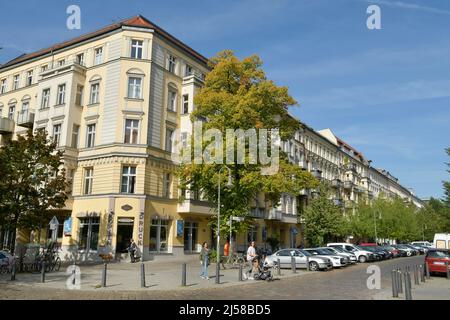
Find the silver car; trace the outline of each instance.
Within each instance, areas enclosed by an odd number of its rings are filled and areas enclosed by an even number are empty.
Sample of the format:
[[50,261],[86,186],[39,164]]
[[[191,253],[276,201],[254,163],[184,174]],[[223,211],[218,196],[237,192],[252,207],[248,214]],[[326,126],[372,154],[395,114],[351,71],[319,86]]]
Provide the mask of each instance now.
[[322,247],[319,249],[325,249],[330,251],[337,255],[343,256],[348,258],[350,263],[353,264],[357,263],[357,259],[356,255],[352,253],[340,248],[328,247]]
[[316,257],[305,251],[304,250],[292,248],[293,249],[282,249],[269,256],[267,260],[269,266],[275,266],[279,258],[280,262],[280,268],[291,268],[292,264],[292,257],[295,257],[296,268],[307,268],[307,262],[309,259],[309,268],[311,271],[326,270],[334,268],[332,262],[328,257]]
[[335,254],[330,251],[324,249],[316,248],[310,248],[306,249],[303,249],[308,252],[314,256],[321,257],[325,257],[330,259],[332,263],[334,268],[339,268],[348,265],[348,263],[349,259]]

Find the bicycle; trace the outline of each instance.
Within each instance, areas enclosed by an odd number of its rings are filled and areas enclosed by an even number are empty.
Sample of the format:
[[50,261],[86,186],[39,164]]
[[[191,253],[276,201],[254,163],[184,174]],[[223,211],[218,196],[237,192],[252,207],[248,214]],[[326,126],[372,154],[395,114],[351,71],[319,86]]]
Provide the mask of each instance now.
[[222,266],[226,269],[225,265],[226,266],[232,269],[240,267],[238,266],[245,263],[245,262],[244,258],[242,256],[235,253],[233,254],[229,256],[223,256],[222,259]]

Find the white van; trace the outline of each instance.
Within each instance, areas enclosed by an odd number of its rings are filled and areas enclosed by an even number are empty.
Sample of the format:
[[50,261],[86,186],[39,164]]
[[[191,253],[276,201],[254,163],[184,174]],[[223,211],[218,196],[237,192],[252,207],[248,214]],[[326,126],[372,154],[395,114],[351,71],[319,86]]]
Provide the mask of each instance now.
[[439,249],[450,249],[450,234],[448,233],[437,233],[436,235],[435,233],[433,244],[434,244],[434,248]]

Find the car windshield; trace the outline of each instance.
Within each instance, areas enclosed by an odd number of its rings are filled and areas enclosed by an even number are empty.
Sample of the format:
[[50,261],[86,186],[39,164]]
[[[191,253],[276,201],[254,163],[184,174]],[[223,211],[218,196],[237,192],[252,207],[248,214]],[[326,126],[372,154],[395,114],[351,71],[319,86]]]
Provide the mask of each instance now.
[[437,258],[449,258],[450,256],[450,252],[446,251],[432,251],[428,253],[428,257]]
[[325,255],[329,255],[334,254],[333,252],[323,249],[315,249],[315,250],[318,254]]
[[313,255],[309,252],[304,250],[299,250],[300,252],[306,256],[311,256]]
[[389,250],[393,250],[394,248],[390,246],[384,246],[380,248],[383,248],[381,249]]
[[374,250],[370,249],[370,247],[362,246],[357,246],[357,247],[359,250],[372,251]]
[[346,251],[344,249],[336,247],[331,248],[337,251],[337,252],[346,253]]

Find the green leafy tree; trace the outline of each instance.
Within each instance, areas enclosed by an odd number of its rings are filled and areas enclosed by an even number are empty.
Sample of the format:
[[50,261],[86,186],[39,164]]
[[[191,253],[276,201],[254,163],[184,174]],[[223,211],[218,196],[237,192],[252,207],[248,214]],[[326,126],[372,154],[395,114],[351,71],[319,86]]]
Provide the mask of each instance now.
[[344,219],[344,215],[339,207],[335,205],[331,199],[331,195],[329,187],[325,184],[320,184],[317,190],[317,196],[311,201],[310,205],[306,208],[301,216],[304,222],[304,227],[305,237],[309,246],[320,246],[326,244],[326,243],[343,237],[346,229],[345,227],[346,223]]
[[[448,207],[450,207],[450,183],[449,181],[445,181],[443,182],[444,190],[444,200]],[[450,157],[450,148],[447,148],[446,151],[447,155],[449,155]],[[450,169],[450,163],[447,163],[447,165]],[[450,170],[448,170],[446,171],[450,173]]]
[[[226,50],[211,59],[210,66],[211,70],[206,77],[204,86],[197,93],[194,101],[196,108],[190,117],[192,121],[206,119],[203,124],[203,130],[213,129],[218,130],[225,138],[227,129],[241,129],[245,131],[251,129],[278,129],[281,139],[289,139],[299,127],[299,122],[288,115],[288,107],[296,104],[295,100],[290,96],[286,87],[280,87],[267,79],[262,68],[262,62],[258,56],[252,56],[239,60],[232,51]],[[244,221],[232,224],[233,232],[241,232],[247,230],[252,220],[249,216],[249,211],[259,193],[265,193],[265,199],[272,206],[276,205],[283,192],[297,194],[301,189],[314,187],[318,182],[311,174],[288,162],[285,155],[281,153],[278,172],[273,175],[261,175],[262,163],[253,164],[249,163],[249,139],[245,139],[245,164],[239,164],[235,153],[235,162],[227,165],[231,171],[233,186],[226,186],[228,177],[228,170],[222,170],[221,183],[221,216],[220,231],[229,234],[230,230],[228,222],[231,216],[243,217]],[[217,208],[219,170],[226,164],[197,164],[193,162],[181,164],[178,172],[181,188],[193,190],[200,190],[205,198]],[[217,222],[217,216],[213,216],[210,223],[216,228]],[[202,151],[205,151],[210,141],[203,141]],[[223,155],[227,153],[224,145]],[[271,140],[267,142],[269,150]],[[233,141],[235,148],[237,142]]]
[[67,198],[66,192],[67,186],[65,179],[65,170],[61,169],[63,152],[56,150],[56,144],[49,140],[44,130],[38,130],[34,135],[30,129],[25,136],[18,136],[17,140],[10,141],[0,149],[1,176],[0,185],[2,192],[0,199],[0,207],[2,230],[13,230],[13,235],[10,250],[14,253],[15,243],[15,233],[17,228],[30,229],[40,229],[47,220],[50,209],[62,208]]

